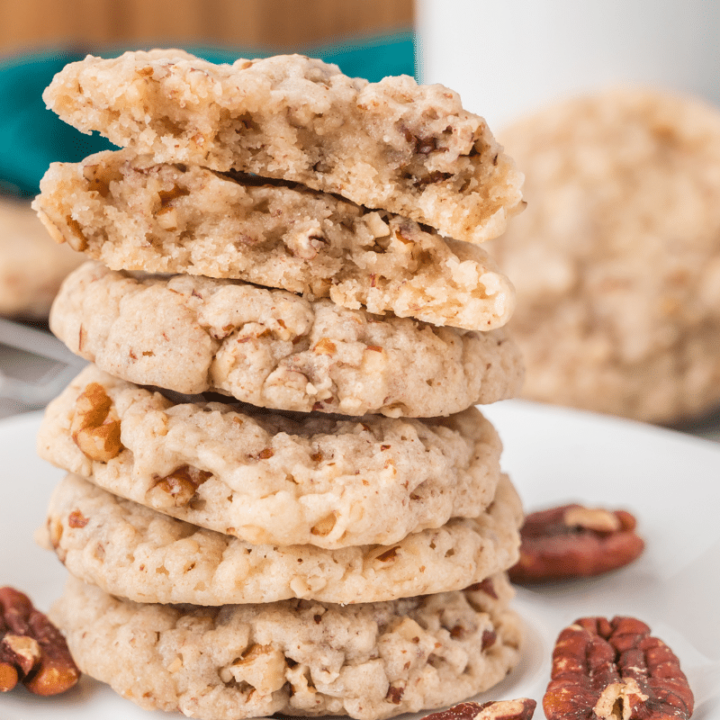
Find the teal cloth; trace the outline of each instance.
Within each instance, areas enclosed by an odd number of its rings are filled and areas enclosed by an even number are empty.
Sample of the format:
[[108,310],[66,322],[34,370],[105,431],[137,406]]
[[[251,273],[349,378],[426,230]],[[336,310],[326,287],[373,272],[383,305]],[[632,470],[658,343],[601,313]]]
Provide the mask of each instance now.
[[[87,54],[63,50],[51,50],[43,53],[20,56],[0,62],[0,192],[26,196],[35,196],[39,189],[39,181],[52,161],[78,162],[88,154],[115,147],[96,133],[85,135],[59,120],[56,115],[45,108],[41,95],[54,76],[65,64],[82,59]],[[316,48],[303,48],[298,51],[338,65],[345,74],[375,82],[388,75],[415,74],[414,40],[410,32],[390,36],[376,37],[362,42],[337,44]],[[214,63],[231,62],[240,57],[263,57],[273,53],[244,50],[233,51],[215,48],[195,47],[188,50]],[[122,51],[93,50],[93,54],[109,57],[119,55]]]

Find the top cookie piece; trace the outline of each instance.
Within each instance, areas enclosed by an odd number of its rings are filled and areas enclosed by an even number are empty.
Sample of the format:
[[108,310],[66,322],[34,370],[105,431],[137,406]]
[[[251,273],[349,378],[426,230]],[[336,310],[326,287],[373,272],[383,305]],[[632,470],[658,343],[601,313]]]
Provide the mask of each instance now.
[[156,162],[196,163],[219,171],[234,169],[302,183],[314,189],[335,193],[367,207],[385,209],[426,224],[455,239],[478,243],[503,233],[507,217],[520,210],[522,175],[492,136],[483,118],[463,110],[458,94],[440,85],[421,86],[408,76],[389,77],[376,84],[343,75],[336,66],[295,54],[258,60],[239,59],[233,65],[215,65],[178,50],[155,50],[148,52],[130,52],[111,60],[89,56],[81,62],[69,64],[54,79],[43,95],[48,107],[82,132],[99,131],[116,144],[154,155]]

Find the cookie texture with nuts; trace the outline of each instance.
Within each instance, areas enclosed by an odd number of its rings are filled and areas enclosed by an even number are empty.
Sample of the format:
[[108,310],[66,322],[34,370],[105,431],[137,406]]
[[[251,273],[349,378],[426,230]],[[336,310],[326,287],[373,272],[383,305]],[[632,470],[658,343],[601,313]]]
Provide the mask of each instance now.
[[578,720],[589,718],[612,720],[619,718],[641,718],[649,720],[689,720],[694,708],[694,697],[677,657],[663,641],[651,635],[649,626],[633,617],[616,617],[611,620],[601,617],[587,617],[579,619],[560,633],[553,653],[552,676],[543,700],[543,707],[548,720]]
[[370,208],[382,208],[436,228],[444,235],[476,243],[502,234],[508,217],[520,209],[522,176],[494,138],[482,118],[463,109],[458,94],[440,85],[419,85],[409,76],[387,77],[377,84],[343,75],[335,65],[293,54],[258,60],[237,60],[233,65],[215,65],[178,50],[155,50],[148,52],[131,52],[110,60],[89,56],[84,61],[69,64],[58,74],[42,96],[50,109],[83,132],[99,131],[115,143],[155,157],[157,162],[198,164],[221,172],[233,169],[296,182],[324,192],[335,193]]
[[518,304],[510,325],[527,361],[528,373],[522,394],[530,399],[620,415],[645,421],[672,423],[697,417],[720,405],[720,206],[716,199],[720,190],[720,110],[699,101],[649,89],[612,90],[554,105],[517,123],[500,136],[525,173],[528,210],[512,222],[506,234],[489,249],[518,289]]
[[418,223],[384,211],[371,211],[331,195],[253,177],[224,175],[196,165],[154,164],[154,160],[125,150],[94,155],[77,164],[55,162],[46,173],[34,205],[53,237],[116,270],[139,270],[158,273],[186,273],[218,278],[233,278],[316,297],[329,297],[338,305],[355,309],[362,306],[377,314],[387,313],[470,330],[489,330],[507,323],[514,305],[514,288],[481,248],[445,238]]
[[[368,544],[390,544],[424,528],[438,528],[452,517],[477,517],[492,501],[500,474],[501,443],[493,427],[474,407],[447,418],[420,420],[371,416],[354,419],[313,414],[291,418],[245,406],[217,402],[177,403],[157,392],[128,383],[88,366],[46,410],[37,441],[39,455],[59,467],[84,476],[109,491],[176,517],[258,544],[309,544],[329,548]],[[96,444],[72,433],[80,417],[83,423],[89,395],[100,399],[99,408],[115,419],[113,426],[118,438],[113,457],[97,457]],[[99,432],[94,426],[86,431],[92,437]]]
[[289,715],[348,715],[359,720],[374,720],[460,701],[499,682],[518,661],[521,638],[518,618],[506,607],[513,590],[501,575],[493,578],[497,599],[481,591],[460,591],[380,603],[344,606],[300,600],[262,605],[228,605],[216,608],[131,603],[114,597],[72,578],[51,615],[65,631],[73,655],[84,672],[111,685],[116,691],[146,709],[178,710],[189,717],[235,720],[281,713]]
[[214,390],[257,406],[296,411],[316,411],[354,415],[378,413],[393,417],[432,417],[461,411],[474,403],[488,403],[513,395],[522,381],[522,362],[517,348],[501,329],[482,333],[435,327],[406,318],[382,317],[364,311],[341,308],[327,299],[312,302],[282,290],[267,290],[237,281],[183,275],[136,278],[127,273],[110,271],[98,262],[87,262],[66,279],[52,308],[50,328],[72,351],[122,379],[191,394]]
[[328,550],[309,545],[284,546],[248,543],[231,536],[199,528],[110,494],[76,475],[68,475],[55,490],[48,511],[47,542],[73,575],[106,591],[139,602],[184,603],[212,606],[239,603],[267,603],[294,597],[346,604],[374,602],[461,589],[507,568],[517,559],[518,533],[521,514],[519,498],[506,477],[502,479],[489,509],[477,518],[451,520],[441,527],[413,533],[391,545],[364,545]]

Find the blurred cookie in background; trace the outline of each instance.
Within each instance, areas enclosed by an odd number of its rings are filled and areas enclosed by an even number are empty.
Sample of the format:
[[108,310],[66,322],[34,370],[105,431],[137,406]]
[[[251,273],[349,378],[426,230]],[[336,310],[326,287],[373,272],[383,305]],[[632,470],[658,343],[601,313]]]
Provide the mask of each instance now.
[[674,423],[700,417],[720,405],[720,111],[697,100],[648,89],[617,89],[560,103],[520,120],[498,137],[526,177],[524,195],[529,205],[502,237],[488,248],[518,289],[517,311],[509,326],[525,355],[527,371],[523,397],[659,423]]
[[[3,102],[0,118],[0,316],[31,321],[46,321],[51,303],[64,277],[82,261],[81,255],[58,245],[52,240],[30,206],[31,199],[39,192],[39,181],[52,160],[59,156],[76,161],[88,154],[110,146],[104,138],[83,135],[58,120],[44,105],[42,98],[43,89],[66,64],[83,56],[83,52],[54,50],[35,53],[20,53],[5,55],[0,62],[0,96]],[[0,367],[7,372],[7,360],[0,352]],[[14,332],[11,337],[2,337],[2,343],[15,342]],[[0,42],[0,47],[7,52],[9,48],[7,42]],[[6,27],[0,33],[0,40],[5,39]]]
[[46,320],[53,299],[66,275],[83,261],[83,256],[67,247],[56,244],[50,237],[27,200],[0,197],[0,315],[31,320]]

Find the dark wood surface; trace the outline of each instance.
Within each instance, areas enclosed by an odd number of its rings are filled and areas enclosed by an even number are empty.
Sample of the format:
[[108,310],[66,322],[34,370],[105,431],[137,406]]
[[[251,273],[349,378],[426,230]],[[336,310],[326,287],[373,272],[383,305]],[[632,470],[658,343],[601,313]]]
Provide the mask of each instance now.
[[0,53],[4,54],[70,43],[97,45],[132,43],[153,44],[205,43],[226,46],[288,50],[339,40],[412,28],[413,21],[413,0],[0,0]]

